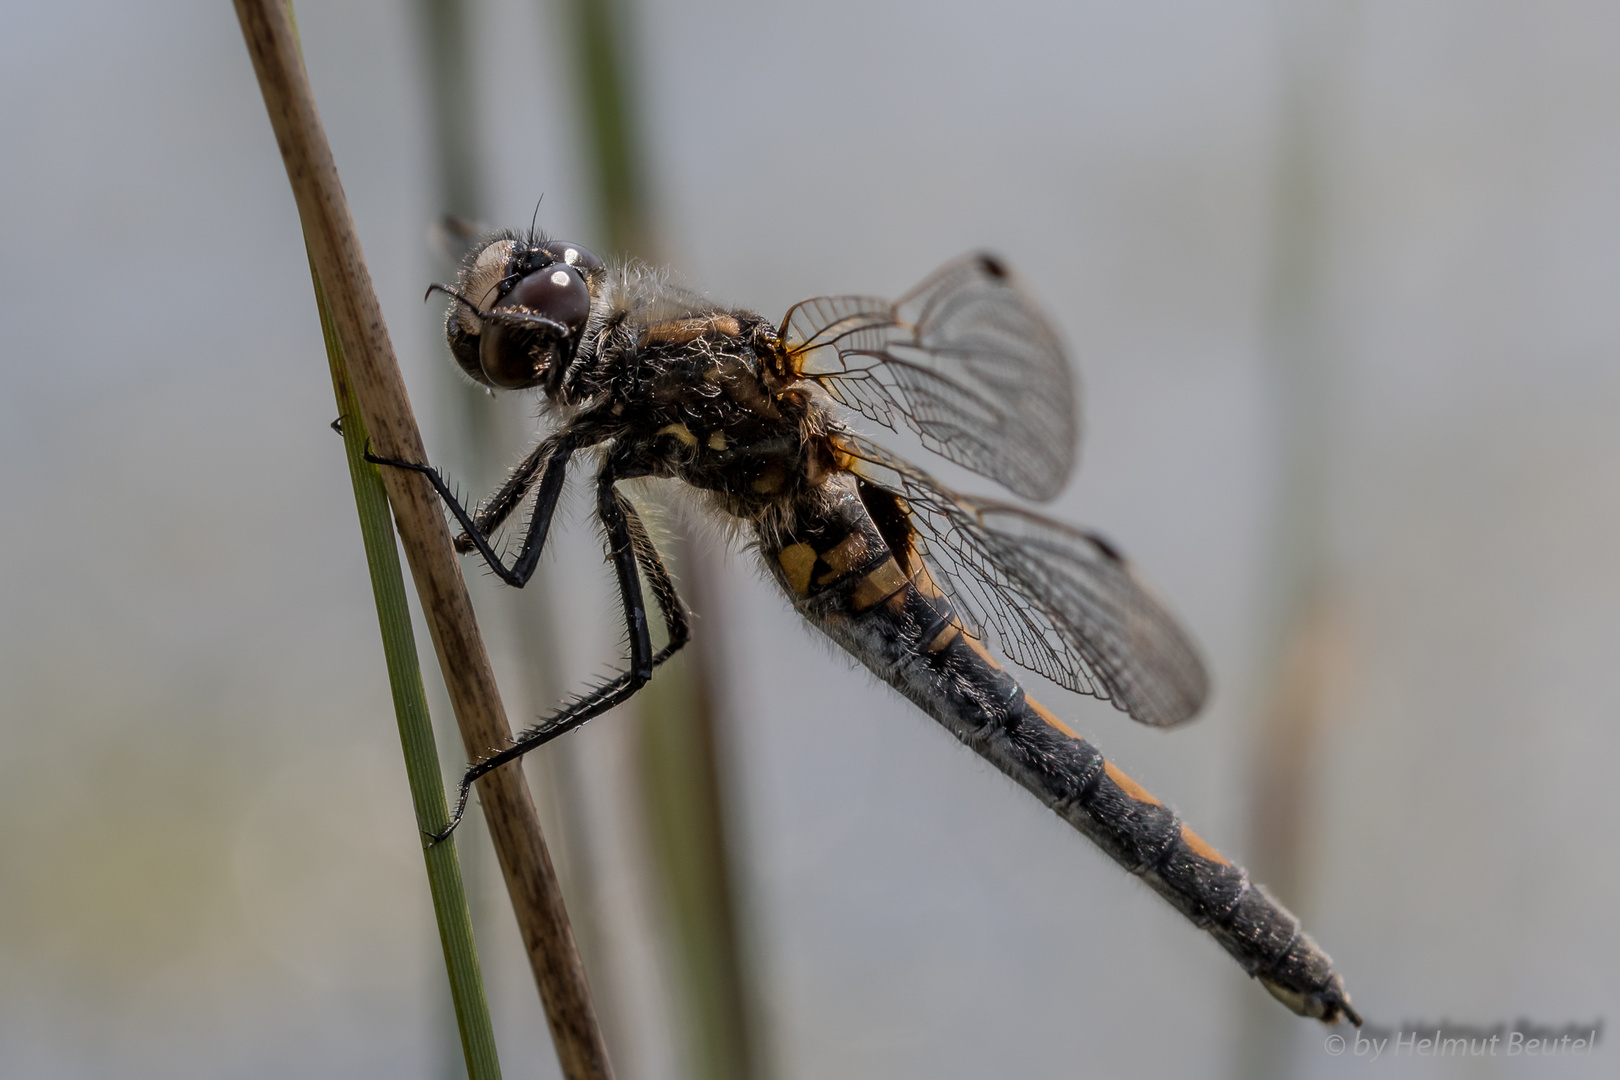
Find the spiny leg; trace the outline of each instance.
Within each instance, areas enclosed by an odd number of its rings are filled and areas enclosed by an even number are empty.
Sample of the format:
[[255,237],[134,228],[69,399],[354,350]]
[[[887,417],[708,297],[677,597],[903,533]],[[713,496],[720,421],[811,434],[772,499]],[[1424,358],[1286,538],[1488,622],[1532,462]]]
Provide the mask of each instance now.
[[643,523],[632,505],[626,501],[622,503],[642,576],[647,579],[664,620],[668,639],[665,647],[653,658],[655,667],[681,648],[690,639],[690,630],[686,612],[679,598],[673,582],[657,548],[647,533]]
[[[508,584],[521,588],[532,578],[539,561],[575,444],[566,432],[554,441],[544,442],[520,464],[506,483],[475,516],[467,511],[445,482],[438,470],[428,465],[378,457],[367,450],[364,458],[371,463],[406,469],[424,474],[465,531],[457,540],[456,547],[464,551],[463,540],[480,554],[495,574]],[[543,461],[544,466],[534,510],[519,555],[509,570],[490,545],[488,531],[499,526],[521,502]]]
[[[477,527],[486,537],[502,524],[520,504],[533,485],[536,475],[543,466],[548,466],[556,460],[561,447],[556,441],[548,440],[540,443],[516,466],[502,486],[480,503],[473,515]],[[456,550],[465,553],[477,549],[470,533],[464,533],[455,539]],[[565,462],[572,451],[571,447],[561,455]]]
[[[556,715],[520,733],[517,740],[527,750],[547,742],[628,698],[650,678],[651,670],[661,664],[689,641],[690,633],[687,617],[668,572],[632,506],[619,497],[618,504],[625,517],[635,550],[637,565],[651,586],[666,627],[668,643],[653,656],[645,678],[638,677],[634,658],[635,626],[627,608],[627,623],[631,632],[633,653],[631,670],[580,696]],[[481,776],[492,765],[486,762],[475,767]],[[635,593],[636,602],[642,603],[639,586]],[[642,628],[646,626],[644,602]]]
[[[633,507],[614,489],[617,481],[643,475],[640,471],[619,472],[611,460],[598,476],[598,514],[608,534],[609,555],[617,574],[631,647],[631,667],[612,680],[584,694],[549,719],[520,733],[513,745],[471,766],[462,779],[456,809],[447,828],[431,838],[434,844],[447,837],[461,821],[473,785],[480,777],[565,733],[628,699],[650,679],[653,670],[686,644],[690,636],[689,623],[669,573]],[[669,642],[655,654],[652,650],[645,605],[637,570],[646,574],[666,626]]]

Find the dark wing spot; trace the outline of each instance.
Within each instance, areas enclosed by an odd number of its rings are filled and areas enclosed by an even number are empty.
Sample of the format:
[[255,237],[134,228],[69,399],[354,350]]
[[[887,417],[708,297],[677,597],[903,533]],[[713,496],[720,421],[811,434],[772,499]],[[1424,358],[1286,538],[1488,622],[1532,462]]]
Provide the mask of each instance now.
[[1124,564],[1126,559],[1123,553],[1110,541],[1096,532],[1087,531],[1085,535],[1098,549],[1108,559],[1118,564]]
[[979,259],[980,265],[986,274],[999,280],[1008,278],[1010,274],[1005,264],[996,256],[988,254],[980,254]]

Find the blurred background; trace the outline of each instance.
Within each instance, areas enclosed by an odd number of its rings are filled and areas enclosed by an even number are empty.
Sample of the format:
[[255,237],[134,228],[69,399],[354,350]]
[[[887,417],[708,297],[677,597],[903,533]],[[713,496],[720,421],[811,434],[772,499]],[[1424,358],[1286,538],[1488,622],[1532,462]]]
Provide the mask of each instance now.
[[[597,249],[663,260],[681,283],[771,315],[820,292],[900,293],[949,256],[991,246],[1018,267],[1072,345],[1084,386],[1083,470],[1049,512],[1102,529],[1134,556],[1206,648],[1217,691],[1201,720],[1168,736],[1031,678],[1031,690],[1282,897],[1332,955],[1371,1023],[1581,1023],[1620,1018],[1620,866],[1606,841],[1620,806],[1608,763],[1620,756],[1620,363],[1620,7],[1594,2],[961,3],[354,2],[299,5],[309,71],[428,444],[467,488],[484,489],[533,435],[533,403],[476,397],[453,377],[426,284],[449,274],[425,238],[440,211],[526,225]],[[461,1076],[372,608],[294,205],[229,4],[11,4],[0,50],[0,477],[0,636],[0,1077]],[[1285,1013],[1209,940],[1023,792],[803,627],[747,556],[667,519],[702,646],[651,695],[528,759],[621,1078],[1038,1077],[1612,1076],[1617,1058],[1358,1061],[1325,1053],[1323,1028]],[[619,663],[612,582],[576,483],[538,584],[515,594],[470,571],[514,719]],[[460,833],[507,1077],[555,1077],[555,1057],[481,822]],[[463,765],[432,670],[448,776]]]

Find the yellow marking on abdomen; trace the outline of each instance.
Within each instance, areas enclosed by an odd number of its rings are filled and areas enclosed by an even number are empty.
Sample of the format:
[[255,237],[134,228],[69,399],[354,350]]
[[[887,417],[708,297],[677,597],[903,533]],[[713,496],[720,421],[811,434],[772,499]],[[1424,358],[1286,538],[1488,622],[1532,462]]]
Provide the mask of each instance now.
[[684,423],[677,422],[667,425],[659,430],[656,434],[661,436],[666,434],[674,437],[685,445],[692,447],[697,446],[697,438]]
[[791,586],[798,595],[805,595],[808,591],[811,574],[817,558],[815,551],[808,543],[800,542],[779,551],[778,560]]
[[909,583],[909,579],[892,557],[862,577],[851,594],[851,607],[858,612],[867,610],[900,591]]
[[1079,735],[1065,724],[1045,707],[1038,702],[1026,695],[1025,700],[1026,705],[1040,717],[1046,724],[1073,739],[1080,739]]
[[710,434],[707,443],[709,449],[718,452],[722,452],[726,450],[727,446],[727,440],[725,434],[721,431],[717,430]]
[[825,585],[845,575],[866,556],[868,548],[864,539],[860,533],[850,533],[844,540],[821,554],[820,558],[830,569],[818,578],[818,584]]
[[1104,766],[1106,775],[1133,800],[1137,802],[1155,806],[1162,805],[1160,801],[1153,796],[1111,762],[1105,762]]
[[927,647],[929,652],[934,653],[941,651],[949,645],[963,630],[960,624],[953,620],[947,624],[943,630],[939,633]]
[[1181,837],[1188,847],[1197,855],[1206,860],[1223,865],[1230,865],[1230,861],[1210,845],[1184,823],[1181,827]]

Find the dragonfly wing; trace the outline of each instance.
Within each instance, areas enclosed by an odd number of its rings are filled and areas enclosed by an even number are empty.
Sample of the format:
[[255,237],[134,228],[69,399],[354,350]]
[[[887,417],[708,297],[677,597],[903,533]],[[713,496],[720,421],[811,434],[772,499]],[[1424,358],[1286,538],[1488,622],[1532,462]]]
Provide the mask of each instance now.
[[802,302],[790,310],[781,327],[797,372],[822,384],[837,401],[892,430],[899,420],[912,429],[929,450],[996,481],[1026,499],[1049,500],[1063,488],[1074,468],[1079,437],[1076,381],[1057,334],[1020,284],[999,258],[977,253],[946,265],[898,302],[862,296],[823,297]]
[[1207,672],[1194,644],[1114,546],[1094,533],[1071,528],[1015,506],[956,494],[916,468],[857,436],[842,433],[834,439],[858,477],[898,498],[914,532],[912,543],[975,637],[992,628],[1003,653],[1016,663],[1074,691],[1107,699],[1141,723],[1163,727],[1186,721],[1200,709],[1210,689]]

